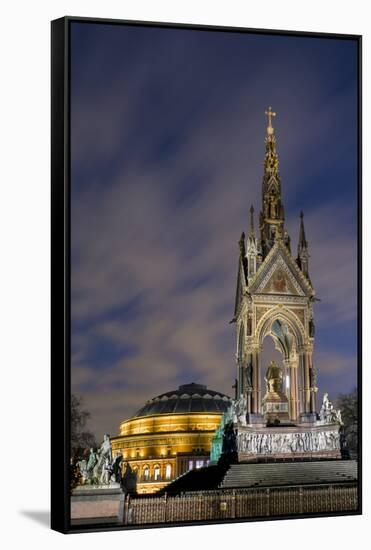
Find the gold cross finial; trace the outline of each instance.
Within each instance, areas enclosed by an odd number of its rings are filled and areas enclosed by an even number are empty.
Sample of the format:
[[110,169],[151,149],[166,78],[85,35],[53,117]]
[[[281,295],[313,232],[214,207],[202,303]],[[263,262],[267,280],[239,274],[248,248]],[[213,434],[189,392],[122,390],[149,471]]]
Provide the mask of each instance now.
[[276,113],[272,111],[271,105],[270,107],[269,105],[268,111],[265,111],[265,115],[267,115],[268,119],[268,127],[271,128],[272,128],[272,117],[275,117],[276,115]]

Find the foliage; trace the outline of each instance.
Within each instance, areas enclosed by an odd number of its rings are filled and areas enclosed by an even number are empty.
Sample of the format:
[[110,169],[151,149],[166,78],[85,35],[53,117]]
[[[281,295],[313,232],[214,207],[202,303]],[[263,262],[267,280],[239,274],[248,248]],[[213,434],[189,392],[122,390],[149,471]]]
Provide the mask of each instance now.
[[358,454],[358,393],[355,387],[354,390],[347,394],[340,394],[336,401],[336,406],[341,410],[342,418],[344,425],[344,434],[348,450],[352,456],[356,457]]
[[70,489],[71,493],[74,488],[81,484],[82,478],[80,470],[75,461],[71,460],[70,467]]
[[83,403],[82,398],[72,394],[71,398],[71,457],[75,460],[79,457],[81,458],[87,449],[98,446],[97,445],[94,434],[86,428],[87,423],[90,417],[90,412],[82,408]]

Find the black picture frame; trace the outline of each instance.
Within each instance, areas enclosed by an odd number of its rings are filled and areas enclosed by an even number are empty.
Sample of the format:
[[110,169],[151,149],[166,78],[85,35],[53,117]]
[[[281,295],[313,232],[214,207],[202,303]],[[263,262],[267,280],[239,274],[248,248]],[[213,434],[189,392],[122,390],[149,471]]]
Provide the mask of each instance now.
[[[71,243],[70,180],[70,27],[72,22],[164,28],[201,30],[202,31],[297,36],[351,40],[357,42],[358,58],[358,163],[357,169],[358,181],[357,197],[358,203],[357,288],[358,402],[358,432],[362,435],[362,36],[330,33],[323,33],[185,24],[122,20],[82,17],[62,17],[51,22],[51,298],[51,528],[62,533],[70,533],[145,528],[184,526],[184,523],[106,526],[90,524],[85,526],[71,526],[69,489],[70,483],[70,413],[71,373],[70,350],[71,307],[70,248]],[[262,518],[188,522],[187,525],[196,525],[287,519],[300,519],[308,517],[321,517],[362,514],[362,438],[359,436],[358,469],[358,507],[357,511],[310,514]]]

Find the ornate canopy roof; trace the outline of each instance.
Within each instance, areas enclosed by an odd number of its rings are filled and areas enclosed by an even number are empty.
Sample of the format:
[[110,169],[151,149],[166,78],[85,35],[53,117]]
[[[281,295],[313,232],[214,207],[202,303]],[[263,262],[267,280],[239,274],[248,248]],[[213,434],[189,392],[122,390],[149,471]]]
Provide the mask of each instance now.
[[230,397],[220,392],[208,389],[206,385],[191,383],[179,386],[177,390],[169,391],[151,399],[134,415],[134,418],[159,414],[197,413],[222,413],[226,411],[231,402]]

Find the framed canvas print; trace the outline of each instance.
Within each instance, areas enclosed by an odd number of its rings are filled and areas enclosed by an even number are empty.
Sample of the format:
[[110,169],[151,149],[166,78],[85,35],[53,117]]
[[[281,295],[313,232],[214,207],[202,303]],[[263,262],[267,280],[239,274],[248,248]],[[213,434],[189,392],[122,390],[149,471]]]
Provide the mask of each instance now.
[[354,514],[361,514],[361,247],[361,101],[360,94],[361,40],[360,36],[152,23],[67,17],[52,22],[52,528],[64,533]]

